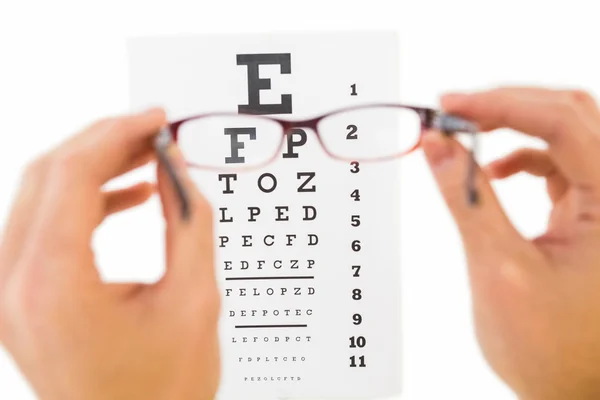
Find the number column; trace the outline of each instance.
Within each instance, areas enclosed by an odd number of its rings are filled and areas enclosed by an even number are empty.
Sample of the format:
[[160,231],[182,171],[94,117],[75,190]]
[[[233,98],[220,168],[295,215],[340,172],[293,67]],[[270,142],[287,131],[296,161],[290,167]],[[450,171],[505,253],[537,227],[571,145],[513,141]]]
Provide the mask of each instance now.
[[[363,322],[363,316],[360,310],[359,304],[363,299],[363,295],[361,287],[361,273],[362,265],[358,262],[354,262],[350,264],[350,271],[353,282],[351,294],[351,298],[353,305],[352,322],[354,328],[351,333],[348,344],[350,349],[349,365],[351,368],[366,367],[365,355],[359,350],[366,346],[366,337],[360,335],[360,327]],[[350,216],[350,225],[352,229],[352,237],[350,246],[353,253],[357,255],[362,250],[362,246],[360,238],[361,215],[359,206],[361,198],[359,186],[356,179],[353,179],[353,189],[350,194],[351,200],[354,203],[352,209],[354,210]],[[359,128],[349,120],[348,122],[346,139],[356,141],[356,147],[360,147]],[[350,164],[350,173],[356,176],[360,173],[361,167],[359,161],[352,161]],[[351,96],[358,96],[356,84],[351,84]]]

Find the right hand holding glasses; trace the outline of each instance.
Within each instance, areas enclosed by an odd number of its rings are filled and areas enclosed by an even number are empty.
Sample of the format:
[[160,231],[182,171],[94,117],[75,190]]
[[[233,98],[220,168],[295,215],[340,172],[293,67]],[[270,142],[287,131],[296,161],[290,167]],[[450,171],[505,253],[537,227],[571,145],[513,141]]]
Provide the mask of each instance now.
[[[583,399],[600,399],[600,111],[591,95],[578,91],[561,91],[533,88],[502,88],[486,92],[448,95],[442,101],[443,110],[477,122],[484,132],[506,127],[540,138],[548,143],[548,150],[522,149],[492,163],[483,171],[477,171],[476,180],[480,198],[480,205],[472,208],[464,200],[464,179],[468,164],[468,154],[459,143],[436,132],[428,133],[423,137],[422,145],[437,182],[461,233],[467,255],[473,298],[477,335],[485,357],[502,379],[525,400]],[[497,200],[488,179],[508,177],[520,172],[546,178],[548,193],[554,205],[546,234],[533,240],[524,239],[510,222]]]

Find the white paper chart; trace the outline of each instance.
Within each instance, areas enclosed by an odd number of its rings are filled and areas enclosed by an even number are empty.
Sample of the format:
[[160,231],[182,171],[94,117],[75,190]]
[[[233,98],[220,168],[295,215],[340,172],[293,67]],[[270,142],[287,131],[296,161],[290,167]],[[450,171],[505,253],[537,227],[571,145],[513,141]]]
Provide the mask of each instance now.
[[[331,159],[322,149],[314,132],[306,128],[287,136],[273,163],[254,170],[213,171],[192,168],[192,176],[214,207],[219,282],[223,300],[220,328],[222,348],[222,382],[218,397],[227,400],[294,398],[377,398],[399,394],[401,378],[400,295],[398,240],[398,164],[393,162],[359,164]],[[165,107],[171,121],[216,110],[233,113],[247,112],[291,120],[316,116],[341,107],[398,100],[398,43],[394,32],[329,32],[325,33],[290,33],[155,37],[131,39],[129,47],[131,103],[134,109],[158,105]],[[243,159],[244,145],[220,146],[217,142],[227,134],[214,131],[215,144],[180,138],[180,145],[186,156]],[[341,121],[350,126],[357,121]]]

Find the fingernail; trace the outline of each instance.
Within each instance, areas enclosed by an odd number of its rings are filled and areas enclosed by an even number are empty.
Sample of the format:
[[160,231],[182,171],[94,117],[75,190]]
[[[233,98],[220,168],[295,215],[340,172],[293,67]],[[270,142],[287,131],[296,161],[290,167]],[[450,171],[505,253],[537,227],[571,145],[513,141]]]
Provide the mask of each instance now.
[[438,168],[450,161],[451,161],[454,155],[454,148],[450,140],[442,135],[438,132],[429,132],[424,135],[422,142],[422,147],[427,158],[432,166]]

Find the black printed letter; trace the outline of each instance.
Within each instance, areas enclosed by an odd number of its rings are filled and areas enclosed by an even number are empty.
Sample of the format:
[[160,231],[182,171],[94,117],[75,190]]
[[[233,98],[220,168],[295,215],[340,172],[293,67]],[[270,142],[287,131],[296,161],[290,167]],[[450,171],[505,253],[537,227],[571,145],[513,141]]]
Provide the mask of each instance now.
[[291,54],[239,54],[237,57],[237,65],[247,65],[248,87],[248,105],[238,105],[238,112],[242,113],[259,114],[292,114],[292,96],[289,94],[282,94],[280,104],[260,104],[260,90],[267,89],[271,89],[271,79],[261,79],[259,76],[259,66],[268,64],[273,65],[279,64],[281,73],[286,75],[291,73]]
[[217,179],[221,182],[224,178],[226,182],[226,189],[221,193],[226,194],[233,194],[234,192],[231,188],[231,184],[230,186],[231,181],[230,180],[236,181],[237,179],[237,174],[219,174]]
[[316,173],[314,172],[298,172],[297,175],[297,179],[305,178],[305,177],[309,179],[304,180],[298,189],[298,193],[305,192],[316,192],[316,185],[311,185],[313,186],[309,188],[305,188],[308,183],[315,177]]
[[[317,213],[316,208],[312,206],[303,206],[304,212],[305,210],[305,215],[303,219],[305,221],[311,221],[315,219],[316,219]],[[309,210],[312,211],[312,216],[309,215]]]
[[[259,188],[262,192],[266,193],[270,193],[276,189],[277,185],[277,180],[273,174],[267,173],[263,173],[259,178],[258,182]],[[272,185],[270,189],[265,188],[262,183],[265,177],[270,177],[272,181]]]
[[[283,154],[283,158],[298,158],[299,154],[294,152],[294,147],[300,147],[307,143],[307,135],[305,131],[301,129],[293,129],[286,137],[287,147],[287,151]],[[294,138],[295,135],[300,135],[299,139],[295,142]]]
[[225,158],[225,164],[238,163],[244,163],[246,159],[242,156],[239,156],[238,150],[245,148],[244,143],[239,141],[239,135],[249,135],[251,140],[256,140],[256,128],[250,127],[246,128],[224,128],[224,135],[230,135],[231,139],[231,156]]

